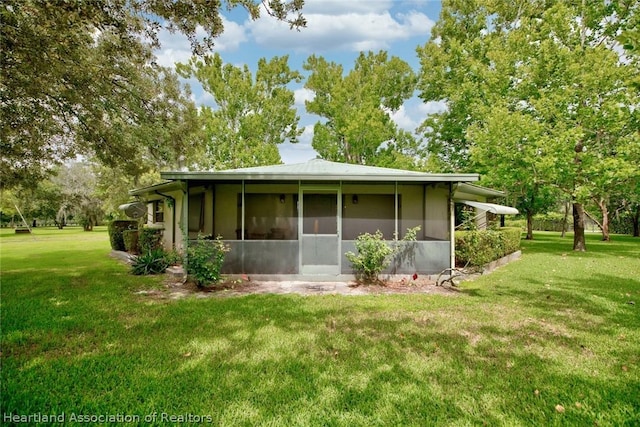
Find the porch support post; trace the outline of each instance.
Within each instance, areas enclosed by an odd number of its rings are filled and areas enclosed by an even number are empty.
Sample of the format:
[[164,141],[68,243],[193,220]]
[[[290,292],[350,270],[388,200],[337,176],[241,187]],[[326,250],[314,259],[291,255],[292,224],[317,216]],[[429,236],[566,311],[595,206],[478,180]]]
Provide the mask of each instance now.
[[242,180],[241,185],[241,233],[240,231],[241,236],[241,240],[245,241],[245,186],[245,182],[246,181]]
[[453,184],[450,183],[449,206],[450,216],[449,220],[450,222],[449,226],[450,240],[450,267],[451,269],[455,268],[455,210],[454,193]]
[[246,250],[245,245],[244,239],[245,240],[245,186],[245,180],[243,179],[241,183],[241,241],[242,241],[241,245],[242,251],[241,258],[241,262],[242,272],[244,273],[246,272],[245,265],[245,254]]
[[183,246],[185,253],[186,258],[187,248],[189,245],[189,226],[188,222],[189,216],[189,180],[185,180],[183,187],[183,194],[181,218],[181,227],[183,242]]
[[343,221],[342,188],[343,182],[339,180],[339,186],[337,196],[337,217],[338,225],[337,223],[338,245],[338,274],[342,274],[342,241],[343,231],[342,227]]
[[394,226],[395,240],[399,240],[400,238],[399,234],[398,233],[398,226],[399,218],[398,220],[399,213],[398,192],[398,183],[399,182],[395,181],[395,189],[394,193],[395,193],[394,199],[395,209],[395,219]]
[[304,210],[303,201],[303,196],[301,180],[298,180],[298,200],[297,204],[298,238],[298,270],[299,274],[302,274],[303,267],[302,264],[302,256],[303,234],[303,228],[304,224],[303,219],[303,208]]

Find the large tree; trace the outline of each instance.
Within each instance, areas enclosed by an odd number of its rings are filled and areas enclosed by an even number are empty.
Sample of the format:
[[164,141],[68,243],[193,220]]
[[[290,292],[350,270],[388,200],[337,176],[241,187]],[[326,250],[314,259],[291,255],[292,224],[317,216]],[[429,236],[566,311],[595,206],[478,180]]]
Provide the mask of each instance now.
[[[422,65],[420,88],[423,100],[446,99],[448,111],[426,121],[425,126],[436,130],[431,132],[434,154],[441,155],[444,162],[454,159],[450,152],[463,159],[462,166],[506,164],[511,166],[504,173],[511,177],[520,176],[531,189],[536,185],[555,186],[568,194],[573,202],[574,218],[574,250],[584,250],[584,202],[594,198],[606,200],[606,194],[630,177],[630,164],[637,160],[625,154],[636,152],[627,147],[638,143],[637,122],[638,91],[630,90],[629,85],[639,70],[616,49],[615,34],[637,12],[631,2],[499,1],[477,0],[473,2],[444,2],[441,19],[434,30],[434,39],[418,50]],[[498,168],[486,168],[488,172],[498,173]]]
[[[152,48],[158,47],[158,32],[163,27],[186,34],[191,41],[194,52],[201,53],[212,46],[214,38],[223,31],[220,9],[223,1],[205,2],[190,0],[157,1],[153,0],[69,0],[64,2],[40,0],[5,0],[0,7],[0,65],[3,73],[0,82],[0,102],[2,118],[0,130],[0,184],[4,187],[18,184],[33,185],[57,164],[80,154],[95,157],[109,166],[126,164],[135,167],[140,152],[163,161],[169,160],[167,145],[170,141],[183,152],[188,142],[187,128],[172,135],[161,135],[156,126],[167,120],[188,123],[193,121],[181,119],[194,107],[189,105],[188,94],[176,89],[177,80],[170,73],[155,66]],[[295,26],[304,26],[304,19],[300,14],[303,0],[282,1],[228,0],[223,3],[230,8],[243,5],[253,18],[257,18],[262,4],[268,13]],[[196,38],[196,29],[202,27],[207,35],[203,41]],[[137,146],[133,152],[129,150],[134,140]]]
[[277,145],[285,141],[297,142],[297,137],[303,132],[298,127],[299,118],[294,107],[294,93],[286,86],[293,81],[301,82],[301,74],[288,68],[288,57],[275,57],[268,61],[264,58],[259,60],[255,79],[247,65],[240,67],[224,63],[219,53],[202,59],[192,58],[188,64],[178,64],[177,69],[185,78],[194,77],[202,84],[204,90],[214,97],[215,107],[203,107],[201,114],[204,125],[205,155],[200,166],[216,169],[237,168],[282,163]]
[[386,52],[382,51],[377,53],[361,53],[356,60],[354,68],[345,76],[341,65],[327,61],[322,57],[310,56],[304,64],[304,69],[311,72],[304,87],[311,90],[315,93],[314,99],[305,103],[308,112],[321,116],[324,120],[316,123],[314,127],[313,147],[321,157],[328,160],[360,164],[408,168],[415,167],[420,157],[419,145],[411,134],[398,128],[391,118],[389,113],[396,112],[413,93],[415,88],[415,76],[410,66],[397,57],[389,58]]
[[92,231],[94,226],[98,224],[103,218],[104,214],[102,207],[102,199],[97,195],[96,191],[97,179],[92,165],[87,163],[77,162],[73,162],[62,166],[56,169],[56,174],[49,180],[60,193],[60,200],[56,217],[60,229],[66,224],[66,217],[72,215],[77,222],[82,225],[85,231]]
[[544,213],[555,204],[557,195],[549,185],[545,183],[545,177],[540,169],[538,147],[530,142],[539,140],[543,131],[541,124],[526,115],[509,111],[509,109],[495,106],[488,112],[486,120],[469,127],[467,134],[474,143],[469,150],[475,166],[475,170],[483,175],[483,182],[493,187],[505,189],[508,193],[508,199],[527,217],[527,239],[533,239],[533,218],[535,214]]

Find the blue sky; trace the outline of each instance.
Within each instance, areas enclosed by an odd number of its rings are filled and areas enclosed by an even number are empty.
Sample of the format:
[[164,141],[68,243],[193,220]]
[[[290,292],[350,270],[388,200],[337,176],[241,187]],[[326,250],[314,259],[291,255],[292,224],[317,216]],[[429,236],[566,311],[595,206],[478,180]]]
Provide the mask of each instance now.
[[[346,72],[352,69],[354,62],[360,51],[373,51],[386,50],[390,55],[399,57],[407,62],[417,71],[420,65],[414,48],[429,40],[431,30],[440,13],[440,1],[428,0],[305,0],[304,16],[307,20],[307,27],[298,31],[289,29],[288,25],[266,16],[256,21],[251,21],[243,8],[224,13],[225,32],[216,41],[215,51],[221,55],[224,61],[236,65],[247,64],[254,73],[260,58],[288,55],[290,67],[306,75],[301,65],[312,54],[320,55],[330,61],[341,63]],[[306,129],[297,144],[284,143],[279,146],[283,162],[288,163],[302,162],[314,158],[316,154],[311,145],[313,126],[320,118],[306,113],[303,102],[314,94],[305,89],[303,82],[291,87],[295,91],[296,103],[300,117],[299,127]],[[176,62],[186,62],[190,56],[190,44],[184,36],[163,32],[160,36],[162,47],[156,54],[161,65],[171,66]],[[429,113],[441,110],[444,106],[440,103],[423,104],[419,99],[414,97],[392,116],[399,126],[408,130],[414,130]],[[203,92],[197,81],[193,79],[189,81],[197,105],[214,105],[212,96]]]

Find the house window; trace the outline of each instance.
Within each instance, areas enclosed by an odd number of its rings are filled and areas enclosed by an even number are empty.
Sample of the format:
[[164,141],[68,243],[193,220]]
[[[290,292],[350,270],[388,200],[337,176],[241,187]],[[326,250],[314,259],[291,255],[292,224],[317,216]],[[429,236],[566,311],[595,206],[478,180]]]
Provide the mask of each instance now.
[[153,201],[153,213],[154,223],[163,223],[164,221],[164,200],[155,200],[157,201]]

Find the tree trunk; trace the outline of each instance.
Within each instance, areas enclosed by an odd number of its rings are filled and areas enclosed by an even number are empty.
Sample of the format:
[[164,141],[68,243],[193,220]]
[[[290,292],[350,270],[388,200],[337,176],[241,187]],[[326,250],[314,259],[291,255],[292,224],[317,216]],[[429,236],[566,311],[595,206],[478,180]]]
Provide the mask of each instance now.
[[573,205],[573,220],[574,236],[573,251],[586,251],[585,233],[584,218],[584,210],[582,204],[574,202]]
[[640,205],[638,205],[635,210],[635,212],[632,216],[633,228],[633,237],[640,237]]
[[530,210],[527,213],[527,231],[526,240],[533,240],[533,214]]

